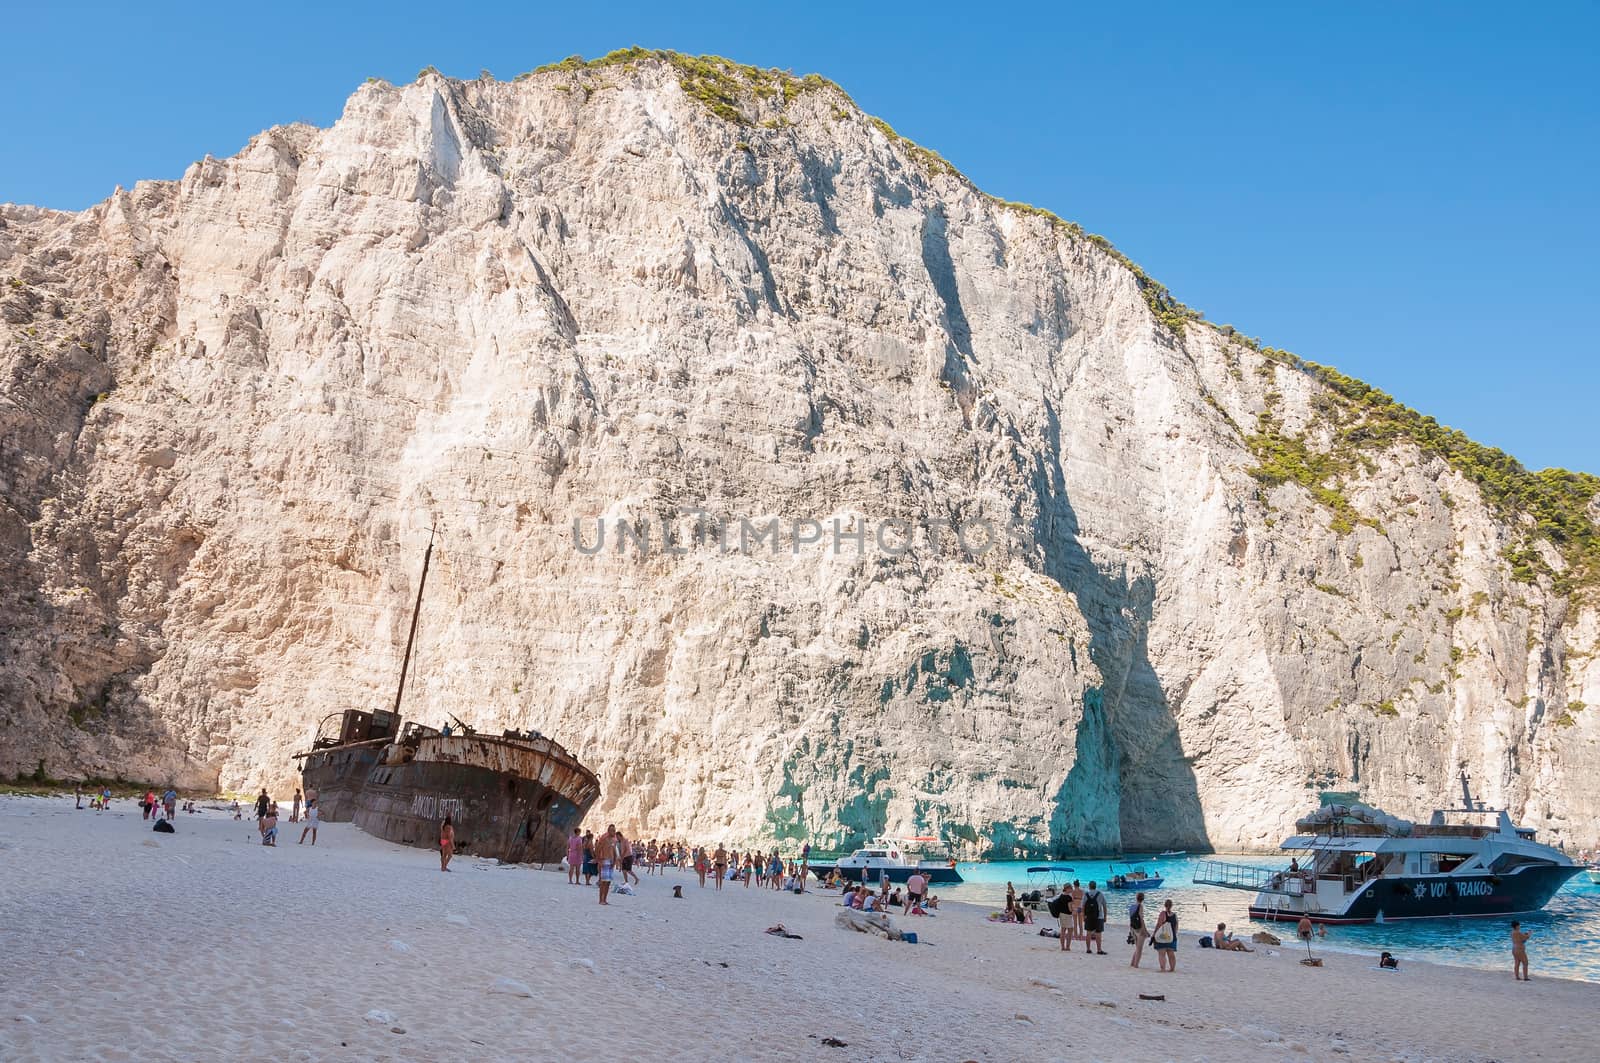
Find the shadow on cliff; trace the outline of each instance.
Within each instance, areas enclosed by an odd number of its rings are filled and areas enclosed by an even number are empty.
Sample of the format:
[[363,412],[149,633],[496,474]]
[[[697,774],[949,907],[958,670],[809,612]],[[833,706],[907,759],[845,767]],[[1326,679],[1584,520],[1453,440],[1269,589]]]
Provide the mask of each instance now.
[[1089,656],[1102,675],[1103,687],[1085,693],[1075,765],[1057,795],[1051,831],[1059,824],[1066,843],[1094,847],[1095,840],[1080,816],[1102,806],[1109,795],[1102,772],[1113,772],[1121,850],[1175,847],[1205,849],[1210,847],[1193,770],[1183,752],[1172,706],[1148,655],[1148,629],[1153,618],[1154,580],[1148,573],[1108,572],[1096,564],[1081,544],[1079,521],[1068,497],[1061,462],[1060,421],[1055,407],[1045,400],[1050,449],[1036,458],[1034,488],[1038,504],[1036,539],[1043,547],[1043,573],[1075,594],[1090,629]]

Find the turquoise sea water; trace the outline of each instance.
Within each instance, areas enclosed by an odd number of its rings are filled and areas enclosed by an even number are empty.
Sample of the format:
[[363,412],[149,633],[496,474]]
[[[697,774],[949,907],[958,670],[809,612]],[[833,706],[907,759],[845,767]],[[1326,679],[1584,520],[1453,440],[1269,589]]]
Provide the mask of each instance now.
[[[1489,918],[1413,921],[1377,925],[1328,927],[1328,936],[1315,947],[1368,954],[1375,959],[1385,949],[1399,956],[1487,968],[1509,968],[1508,919]],[[1543,912],[1518,917],[1534,935],[1529,947],[1535,973],[1600,982],[1600,888],[1581,873],[1560,890]],[[1192,879],[1200,858],[1137,861],[1137,865],[1164,878],[1163,887],[1146,893],[1151,909],[1170,897],[1186,931],[1213,930],[1219,921],[1244,936],[1263,928],[1282,938],[1293,938],[1293,924],[1252,921],[1246,916],[1252,893],[1194,884]],[[1030,883],[1026,867],[1063,864],[1075,868],[1071,878],[1103,884],[1114,874],[1111,861],[1070,859],[1055,861],[1025,861],[958,864],[965,883],[933,890],[945,899],[1003,907],[1006,881],[1012,882],[1018,891],[1044,887],[1045,879]],[[1125,926],[1125,908],[1134,895],[1130,892],[1107,891],[1111,900],[1109,929]],[[1285,859],[1261,855],[1204,857],[1273,868],[1287,865]],[[1129,865],[1117,863],[1114,870],[1125,873]]]

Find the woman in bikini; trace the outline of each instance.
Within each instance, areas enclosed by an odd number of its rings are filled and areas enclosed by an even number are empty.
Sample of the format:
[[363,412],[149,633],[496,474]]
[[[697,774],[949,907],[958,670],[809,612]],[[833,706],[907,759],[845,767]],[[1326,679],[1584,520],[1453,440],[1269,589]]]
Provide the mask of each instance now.
[[721,891],[727,870],[729,855],[726,849],[720,843],[713,856],[713,869],[715,873],[715,889]]
[[454,848],[454,830],[452,817],[448,814],[444,819],[441,829],[439,842],[441,858],[441,871],[448,872],[448,865],[452,857]]

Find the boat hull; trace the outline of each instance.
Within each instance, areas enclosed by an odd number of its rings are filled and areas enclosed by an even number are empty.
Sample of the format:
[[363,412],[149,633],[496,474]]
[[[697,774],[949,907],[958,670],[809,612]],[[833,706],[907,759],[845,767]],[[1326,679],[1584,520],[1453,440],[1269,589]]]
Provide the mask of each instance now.
[[931,884],[951,885],[965,881],[956,869],[948,867],[929,867],[919,868],[911,866],[868,868],[823,864],[811,866],[811,871],[820,879],[825,878],[830,871],[836,871],[843,877],[851,881],[861,882],[864,874],[868,882],[881,882],[885,874],[892,883],[905,884],[913,874],[919,872],[925,876]]
[[1491,917],[1540,911],[1561,887],[1581,869],[1575,867],[1541,866],[1522,868],[1502,876],[1397,877],[1383,878],[1369,884],[1343,911],[1302,911],[1303,904],[1312,900],[1314,895],[1290,899],[1282,908],[1253,902],[1248,911],[1252,918],[1270,921],[1298,921],[1303,913],[1315,923],[1354,924],[1417,919]]
[[375,765],[355,801],[354,823],[366,833],[400,844],[437,849],[444,816],[452,817],[457,854],[491,857],[503,863],[556,863],[564,857],[567,839],[600,794],[593,775],[568,757],[476,735],[427,737],[409,763]]
[[324,822],[348,822],[354,817],[356,796],[360,793],[372,769],[376,765],[384,747],[385,742],[372,742],[329,747],[306,754],[302,764],[302,787],[306,793],[316,792],[320,819]]
[[1114,880],[1107,884],[1109,889],[1120,891],[1135,891],[1150,890],[1160,888],[1164,882],[1164,878],[1158,877],[1143,879],[1128,879],[1119,884]]

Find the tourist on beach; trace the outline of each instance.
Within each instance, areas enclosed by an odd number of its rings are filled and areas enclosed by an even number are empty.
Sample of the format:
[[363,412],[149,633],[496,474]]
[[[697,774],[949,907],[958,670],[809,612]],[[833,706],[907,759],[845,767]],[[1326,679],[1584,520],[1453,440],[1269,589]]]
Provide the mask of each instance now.
[[255,809],[258,822],[266,817],[271,804],[271,800],[264,786],[255,802]]
[[1107,914],[1105,897],[1097,888],[1097,883],[1091,879],[1088,890],[1084,896],[1084,904],[1085,950],[1087,955],[1092,945],[1095,954],[1106,955],[1103,946],[1103,932]]
[[1129,907],[1129,923],[1130,927],[1128,942],[1134,947],[1130,967],[1139,968],[1145,942],[1149,936],[1145,926],[1144,911],[1145,893],[1138,892],[1133,903]]
[[1153,945],[1157,952],[1159,969],[1166,973],[1175,973],[1178,924],[1178,918],[1173,910],[1173,902],[1169,899],[1164,902],[1163,907],[1159,914],[1155,930],[1152,936]]
[[1384,951],[1381,955],[1378,968],[1388,970],[1398,970],[1398,960],[1390,952]]
[[156,800],[153,790],[147,790],[140,802],[142,820],[148,820],[155,814],[156,804]]
[[75,794],[75,810],[82,810],[82,799],[83,793],[81,784],[75,784],[74,790]]
[[1530,981],[1528,956],[1526,950],[1527,941],[1531,938],[1531,932],[1522,931],[1520,921],[1513,920],[1510,924],[1510,937],[1515,980]]
[[613,878],[621,859],[621,851],[615,826],[608,824],[605,834],[598,838],[595,843],[595,858],[598,866],[599,904],[608,905],[608,896]]
[[1012,882],[1008,881],[1006,885],[1005,902],[1005,908],[1009,910],[1014,907],[1016,894]]
[[722,889],[727,869],[729,857],[728,851],[720,843],[713,855],[712,866],[715,877],[715,889],[719,891]]
[[703,847],[695,846],[693,858],[694,868],[698,878],[700,888],[704,888],[706,883],[706,877],[709,866],[708,857]]
[[449,872],[448,865],[453,855],[455,840],[455,834],[452,815],[447,814],[441,826],[439,843],[441,858],[441,872]]
[[[1058,939],[1060,951],[1070,952],[1073,935],[1073,920],[1070,893],[1064,892],[1047,902],[1047,911],[1058,920]],[[932,908],[936,907],[936,898],[930,897],[928,907]]]
[[913,872],[908,879],[904,913],[909,915],[914,907],[920,907],[922,899],[927,887],[927,877],[919,870]]
[[109,786],[103,786],[101,790],[101,795],[100,810],[104,811],[109,808],[109,803],[112,797],[112,793]]
[[620,857],[619,861],[622,880],[625,885],[631,877],[635,886],[641,882],[633,870],[634,864],[634,855],[631,843],[621,832],[617,832],[615,838]]
[[1254,951],[1226,931],[1226,924],[1218,922],[1216,931],[1212,934],[1213,949],[1225,951],[1252,952]]
[[1075,879],[1070,890],[1073,934],[1077,937],[1083,937],[1085,932],[1084,911],[1084,891],[1080,881]]
[[1314,926],[1308,914],[1303,914],[1297,924],[1297,935],[1307,946],[1309,959],[1311,956],[1311,943],[1314,931]]
[[291,823],[299,821],[301,812],[302,802],[302,792],[298,787],[294,793],[290,819]]
[[569,884],[578,885],[584,857],[584,839],[579,827],[575,826],[571,835],[568,840],[566,856]]
[[231,807],[233,814],[233,818],[236,822],[242,820],[242,809],[236,797],[232,802]]
[[311,844],[315,847],[320,816],[316,803],[313,801],[308,803],[305,813],[306,824],[300,837],[300,844],[304,843],[308,831],[311,837]]
[[585,831],[583,838],[582,869],[583,879],[583,885],[589,886],[598,871],[595,855],[595,839],[592,831]]
[[[267,815],[261,821],[261,845],[275,847],[278,827],[278,810],[275,804],[270,807]],[[170,816],[167,821],[170,823]]]
[[177,795],[175,791],[169,786],[163,797],[162,802],[166,817],[170,823],[175,817]]

